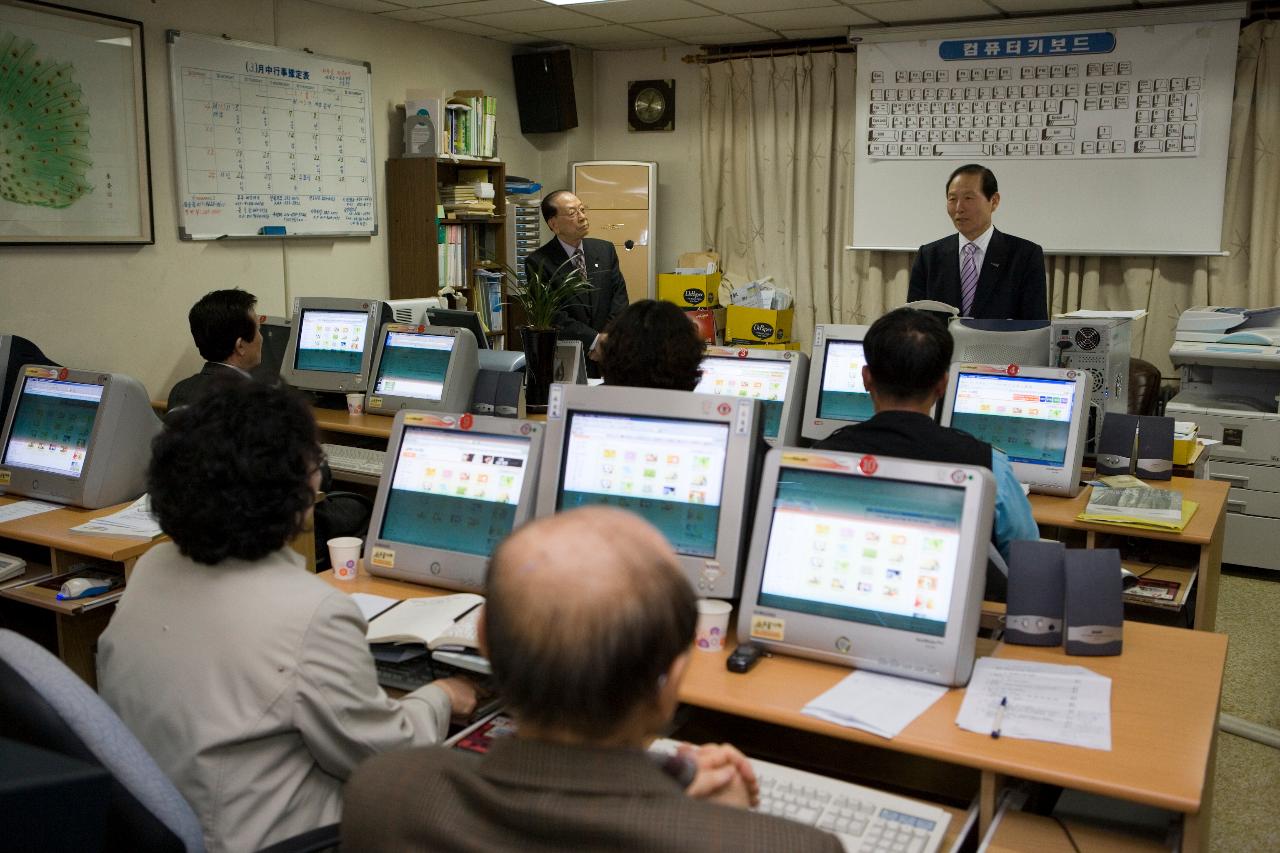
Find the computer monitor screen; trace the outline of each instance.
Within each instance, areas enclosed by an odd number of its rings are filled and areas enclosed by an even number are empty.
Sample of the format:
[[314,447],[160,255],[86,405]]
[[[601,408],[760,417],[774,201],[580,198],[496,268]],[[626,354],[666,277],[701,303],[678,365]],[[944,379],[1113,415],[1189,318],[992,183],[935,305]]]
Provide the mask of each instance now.
[[1075,370],[1052,368],[1018,368],[996,365],[953,364],[943,408],[942,424],[964,431],[1004,452],[1020,480],[1038,491],[1074,494],[1078,489],[1080,460],[1082,456],[1087,392],[1084,373]]
[[374,300],[320,297],[301,297],[296,299],[290,322],[291,332],[280,372],[281,378],[295,388],[311,391],[338,393],[361,392],[366,390],[378,334],[382,324],[390,321],[391,310],[386,303]]
[[12,425],[4,449],[3,464],[79,478],[83,470],[104,389],[103,385],[28,376],[22,381]]
[[972,666],[993,510],[994,480],[982,467],[919,462],[842,453],[774,450],[766,461],[739,624],[739,640],[763,643],[777,650],[947,684],[964,683]]
[[827,437],[840,427],[870,419],[874,414],[874,406],[862,380],[862,369],[866,362],[862,342],[868,326],[820,325],[815,328],[813,347],[814,362],[809,378],[801,433],[806,438],[816,441]]
[[312,309],[303,311],[299,319],[300,329],[293,367],[299,370],[339,373],[358,373],[361,366],[369,318],[366,312]]
[[466,329],[403,324],[386,324],[382,328],[371,374],[373,378],[366,408],[368,412],[389,414],[404,408],[419,410],[462,413],[469,410],[478,372],[476,348],[473,335]]
[[666,537],[697,593],[709,597],[735,597],[745,552],[747,514],[752,498],[758,461],[755,452],[759,442],[758,401],[659,389],[554,384],[548,403],[547,440],[539,489],[538,510],[539,516],[586,506],[611,506],[637,514],[652,523]]
[[701,362],[702,376],[694,392],[727,396],[744,397],[761,400],[762,436],[772,444],[794,444],[797,438],[802,405],[802,394],[808,371],[807,357],[801,352],[752,352],[746,348],[712,347]]
[[0,440],[0,491],[95,509],[139,497],[145,489],[145,473],[150,454],[150,442],[160,429],[160,422],[141,383],[124,375],[29,364],[22,369]]
[[482,590],[488,561],[499,542],[532,514],[542,439],[542,425],[502,418],[402,411],[395,417],[386,466],[372,515],[366,562],[372,572],[445,587]]

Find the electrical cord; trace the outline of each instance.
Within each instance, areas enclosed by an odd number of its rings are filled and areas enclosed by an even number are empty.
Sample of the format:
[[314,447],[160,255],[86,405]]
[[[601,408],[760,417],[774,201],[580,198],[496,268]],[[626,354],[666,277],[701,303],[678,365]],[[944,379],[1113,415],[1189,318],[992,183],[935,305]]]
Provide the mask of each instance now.
[[1059,817],[1054,814],[1053,818],[1059,825],[1062,829],[1067,839],[1075,853],[1081,853],[1081,849],[1076,842],[1070,830],[1064,821]]

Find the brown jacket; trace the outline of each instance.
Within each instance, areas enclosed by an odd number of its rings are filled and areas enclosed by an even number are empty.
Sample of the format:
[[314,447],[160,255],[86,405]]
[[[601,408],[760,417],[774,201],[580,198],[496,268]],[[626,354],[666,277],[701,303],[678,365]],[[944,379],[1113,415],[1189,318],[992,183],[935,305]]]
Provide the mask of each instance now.
[[526,853],[571,850],[620,852],[633,851],[770,851],[839,853],[842,847],[835,836],[792,822],[686,797],[678,784],[643,753],[614,749],[567,746],[511,738],[497,741],[486,757],[434,746],[379,755],[362,764],[345,788],[342,849],[368,851],[485,851],[516,850]]

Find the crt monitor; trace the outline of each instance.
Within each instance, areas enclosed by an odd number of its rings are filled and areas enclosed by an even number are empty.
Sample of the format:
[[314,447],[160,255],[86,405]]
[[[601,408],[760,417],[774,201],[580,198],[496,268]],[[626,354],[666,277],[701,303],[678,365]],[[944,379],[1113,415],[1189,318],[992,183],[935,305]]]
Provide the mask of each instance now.
[[0,382],[0,419],[4,418],[20,369],[30,364],[57,366],[55,362],[46,357],[36,344],[21,336],[9,334],[0,334]]
[[483,591],[490,557],[499,542],[532,515],[544,428],[542,424],[488,416],[439,414],[404,410],[396,414],[389,440],[385,471],[380,481],[366,540],[365,563],[372,574],[464,591]]
[[991,472],[981,467],[914,461],[850,453],[782,448],[769,451],[764,467],[738,621],[738,642],[753,642],[769,650],[947,685],[965,685],[972,671],[993,516],[995,485]]
[[401,409],[460,413],[469,411],[478,372],[476,342],[471,332],[465,329],[403,324],[386,324],[381,329],[372,367],[366,410],[371,413],[392,414]]
[[21,372],[0,439],[0,489],[8,493],[93,509],[135,499],[145,492],[145,473],[149,461],[151,441],[162,427],[142,384],[126,375],[44,366],[27,366]]
[[588,505],[609,505],[636,513],[657,527],[676,551],[680,565],[699,596],[711,598],[736,598],[745,551],[747,520],[757,462],[753,454],[759,440],[758,403],[750,399],[718,397],[673,390],[626,387],[553,384],[548,403],[547,432],[537,505],[538,516]]
[[457,327],[465,328],[472,332],[479,349],[489,349],[490,345],[478,313],[474,311],[466,310],[428,307],[424,312],[425,321],[434,326]]
[[291,386],[302,390],[339,393],[365,392],[378,333],[382,324],[392,320],[390,308],[379,300],[319,297],[300,297],[295,299],[291,321],[291,333],[280,373],[281,378]]
[[872,400],[863,383],[862,368],[866,364],[862,343],[869,326],[820,324],[815,327],[813,342],[813,362],[809,375],[801,432],[804,438],[815,441],[823,439],[841,427],[870,419],[875,414]]
[[250,371],[253,377],[259,381],[271,385],[278,383],[283,362],[291,333],[290,318],[266,315],[260,315],[259,320],[259,330],[262,337],[262,362]]
[[1006,453],[1018,479],[1036,493],[1074,497],[1080,490],[1080,473],[1085,441],[1090,372],[1075,369],[953,363],[942,411],[941,423],[964,431]]
[[777,351],[738,347],[708,347],[701,363],[702,376],[694,392],[724,396],[745,397],[761,400],[762,437],[772,446],[794,446],[798,441],[803,405],[803,394],[808,375],[808,357],[797,351]]
[[948,327],[954,341],[953,362],[959,362],[1030,366],[1049,366],[1051,326],[1047,321],[987,320],[955,318]]

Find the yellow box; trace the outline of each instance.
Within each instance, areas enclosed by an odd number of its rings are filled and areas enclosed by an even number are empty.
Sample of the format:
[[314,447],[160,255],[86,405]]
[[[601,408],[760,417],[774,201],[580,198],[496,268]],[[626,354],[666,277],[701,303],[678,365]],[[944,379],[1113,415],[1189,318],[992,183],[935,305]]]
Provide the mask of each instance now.
[[1176,439],[1174,441],[1172,459],[1173,463],[1177,465],[1185,465],[1189,464],[1196,451],[1197,445],[1197,435],[1183,440]]
[[748,349],[755,349],[785,351],[796,351],[800,350],[800,343],[796,341],[777,343],[768,343],[746,342],[738,341],[736,342],[726,342],[724,346],[729,347],[744,347]]
[[689,275],[670,273],[658,273],[658,296],[660,300],[672,302],[683,308],[713,308],[717,306],[721,275],[717,272],[709,274]]
[[780,311],[776,310],[730,305],[727,309],[726,329],[724,337],[727,344],[747,343],[752,344],[773,344],[790,342],[794,318],[794,308],[788,308]]

